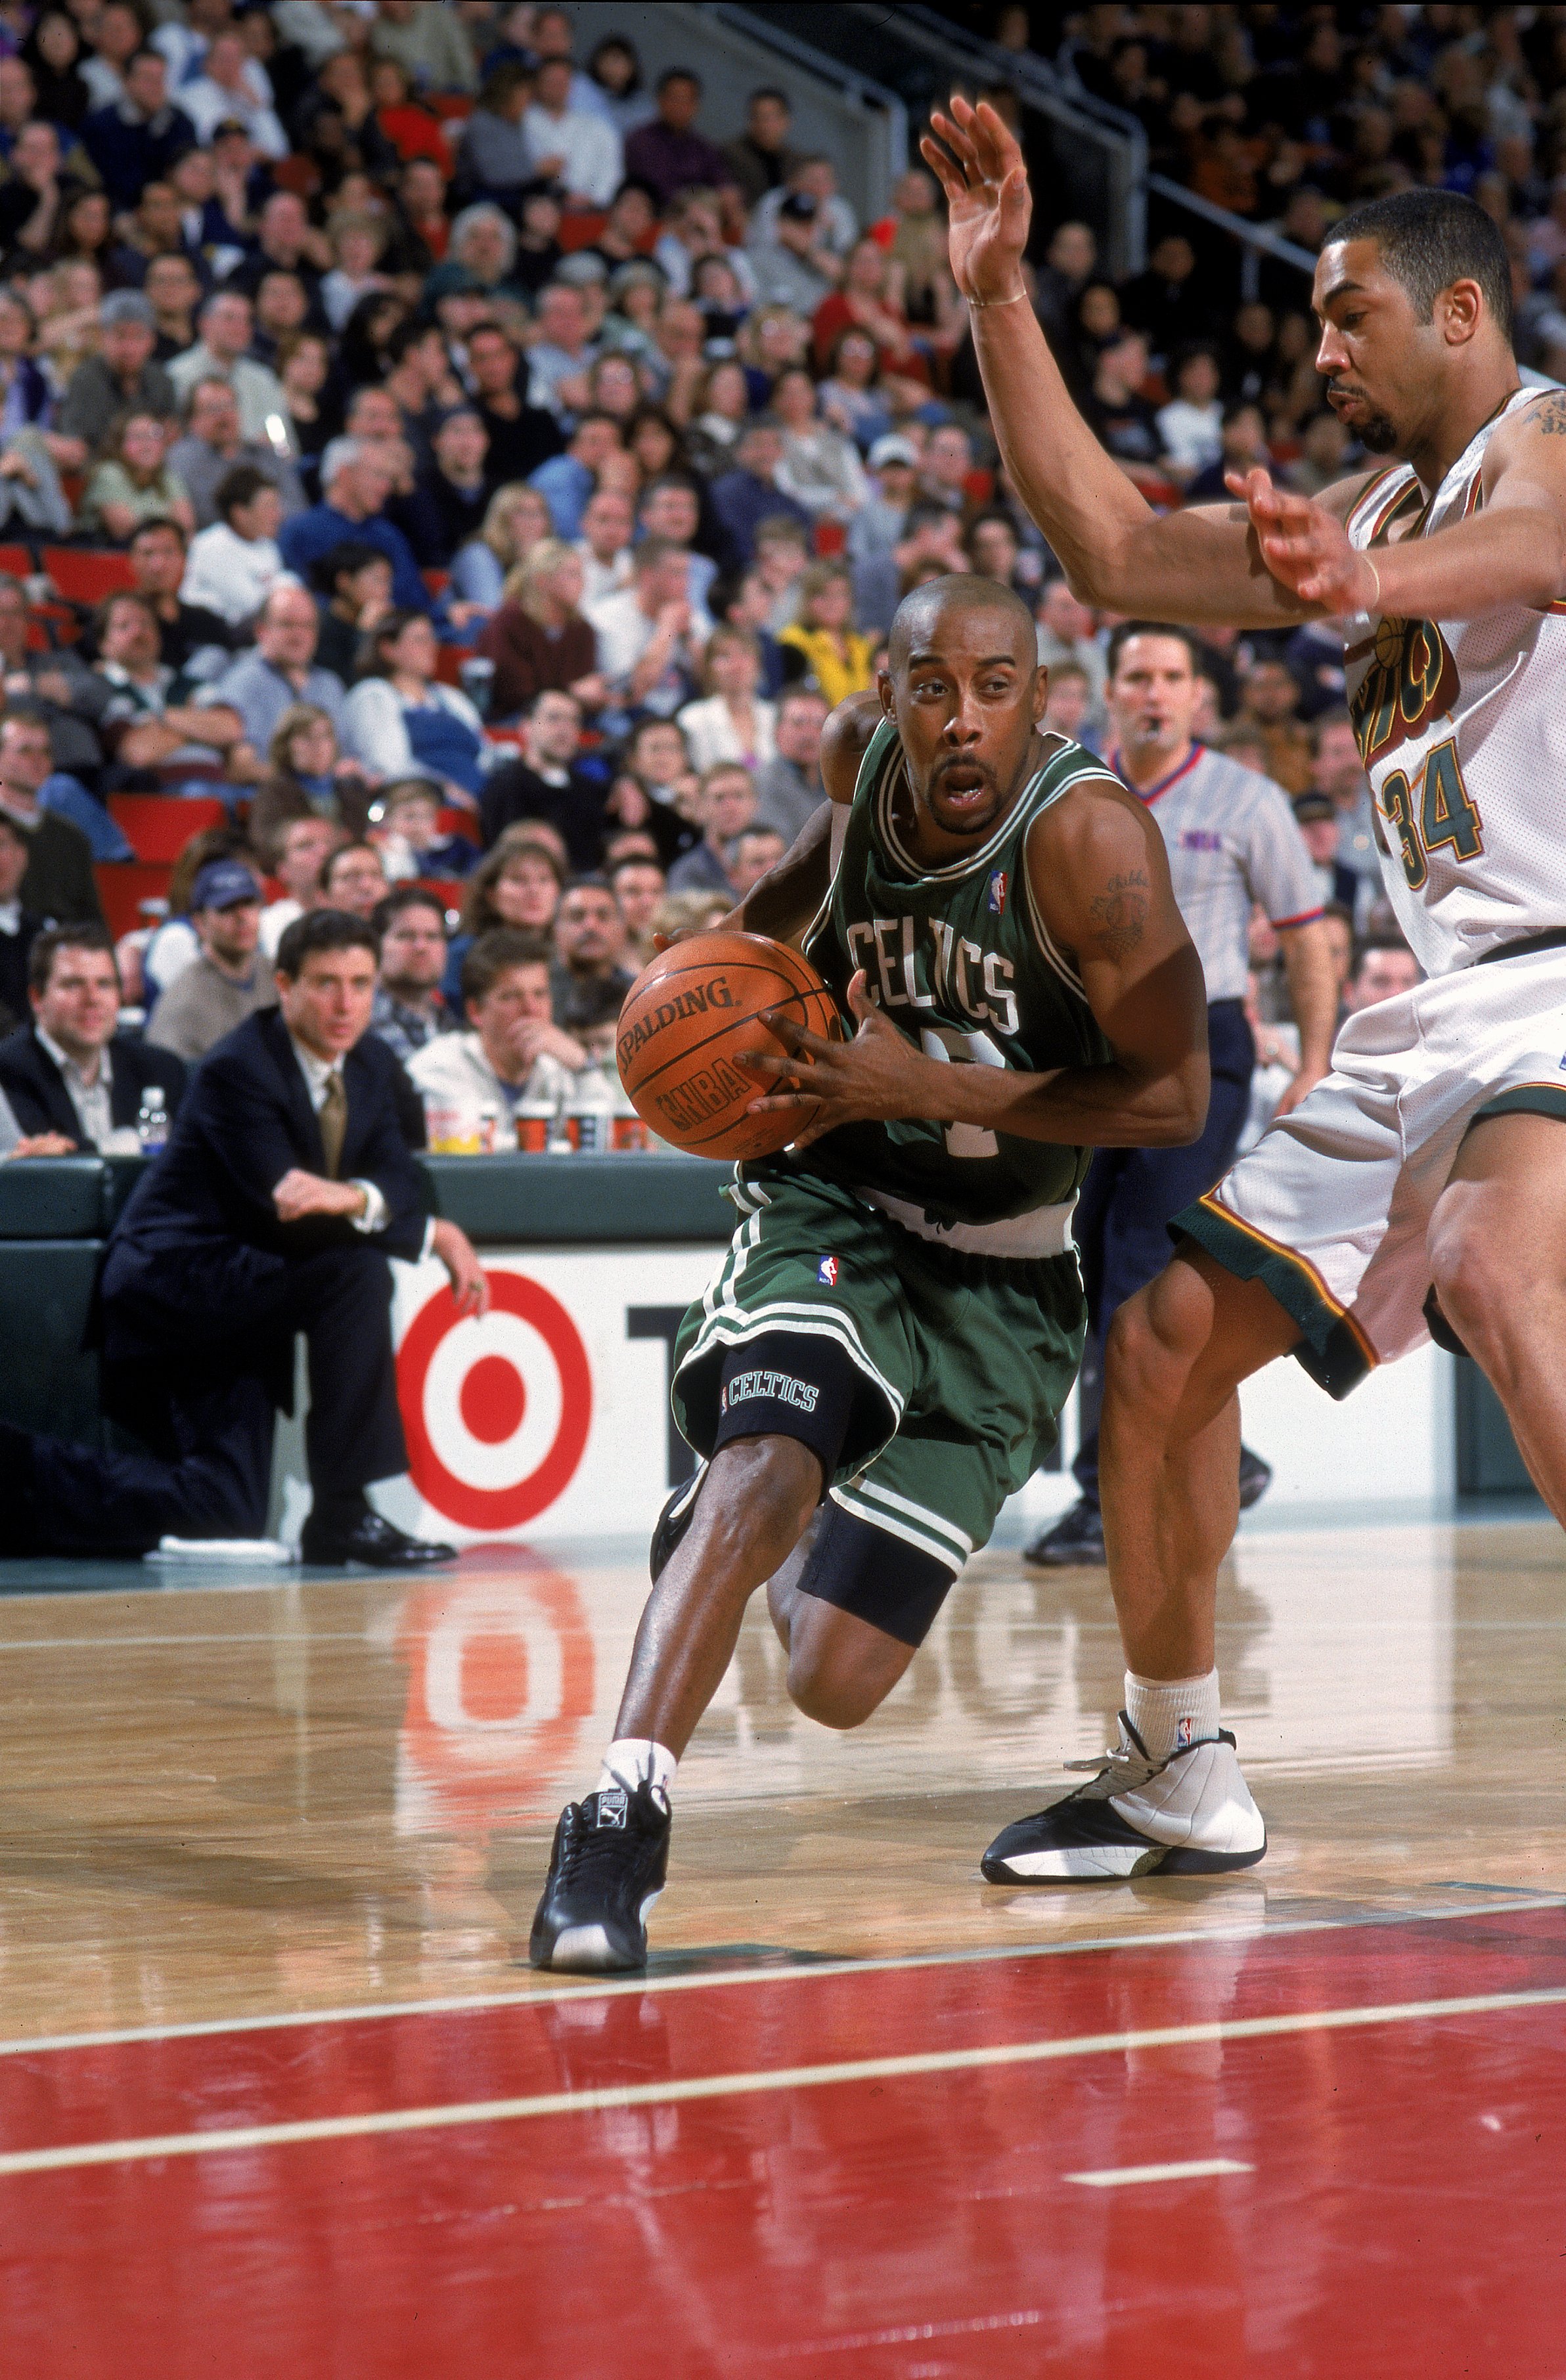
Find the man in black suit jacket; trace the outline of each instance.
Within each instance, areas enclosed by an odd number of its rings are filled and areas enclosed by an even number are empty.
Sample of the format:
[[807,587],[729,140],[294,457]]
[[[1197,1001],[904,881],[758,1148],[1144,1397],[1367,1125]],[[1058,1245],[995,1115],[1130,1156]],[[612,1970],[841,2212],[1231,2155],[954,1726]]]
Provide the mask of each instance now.
[[117,1034],[121,990],[113,943],[103,927],[64,926],[40,931],[31,941],[28,989],[33,1021],[0,1041],[0,1085],[24,1135],[58,1134],[83,1152],[134,1153],[140,1145],[136,1125],[145,1094],[154,1085],[163,1094],[164,1113],[172,1121],[184,1093],[187,1069],[174,1053]]
[[407,1569],[453,1559],[453,1549],[408,1537],[371,1512],[364,1488],[407,1468],[391,1339],[389,1257],[441,1257],[461,1311],[484,1312],[489,1291],[471,1246],[455,1226],[427,1216],[423,1181],[398,1126],[393,1052],[367,1031],[376,980],[376,937],[363,921],[338,911],[312,911],[287,928],[277,953],[278,1010],[257,1013],[217,1044],[193,1076],[168,1148],[140,1182],[112,1238],[102,1282],[103,1344],[109,1409],[158,1448],[149,1454],[107,1454],[0,1428],[0,1550],[25,1551],[151,1550],[164,1533],[194,1537],[252,1536],[265,1529],[275,1407],[290,1398],[295,1333],[307,1336],[311,1400],[305,1435],[314,1502],[300,1548],[307,1562]]
[[9,813],[0,808],[0,1026],[10,1031],[28,1017],[28,964],[31,947],[42,921],[20,904],[20,889],[30,857],[25,831]]

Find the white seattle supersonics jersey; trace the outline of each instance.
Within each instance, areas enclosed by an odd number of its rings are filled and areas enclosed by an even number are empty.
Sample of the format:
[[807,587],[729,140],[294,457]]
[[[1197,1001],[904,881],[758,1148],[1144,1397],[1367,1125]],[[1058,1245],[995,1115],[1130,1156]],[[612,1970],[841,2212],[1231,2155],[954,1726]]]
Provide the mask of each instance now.
[[[1566,924],[1566,843],[1561,832],[1566,771],[1566,603],[1542,612],[1510,604],[1465,621],[1439,622],[1358,614],[1344,623],[1348,700],[1360,750],[1374,790],[1387,890],[1402,929],[1428,976],[1439,976],[1473,964],[1486,951]],[[1428,504],[1410,465],[1395,465],[1371,480],[1348,518],[1350,540],[1361,551],[1389,542],[1389,531],[1412,519],[1409,537],[1430,535],[1480,508],[1482,457],[1496,426],[1542,393],[1522,388],[1475,433]]]

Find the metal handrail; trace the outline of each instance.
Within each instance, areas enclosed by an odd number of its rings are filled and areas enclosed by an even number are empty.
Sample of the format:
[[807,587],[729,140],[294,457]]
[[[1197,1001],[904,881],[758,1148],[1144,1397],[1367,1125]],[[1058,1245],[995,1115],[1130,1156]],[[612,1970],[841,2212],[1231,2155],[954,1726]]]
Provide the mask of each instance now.
[[904,101],[894,91],[843,65],[840,61],[741,6],[730,4],[730,0],[704,0],[703,13],[710,15],[747,39],[769,48],[856,100],[861,106],[876,108],[887,116],[891,170],[894,176],[906,171],[909,161],[908,117]]
[[1146,259],[1146,197],[1149,158],[1146,132],[1135,115],[1070,90],[1049,62],[1034,54],[1015,54],[965,30],[959,39],[949,21],[921,5],[900,6],[892,16],[873,0],[854,0],[855,14],[874,17],[882,28],[952,67],[957,75],[1010,84],[1029,107],[1090,140],[1103,152],[1110,170],[1108,261],[1117,278],[1141,270]]
[[1267,226],[1256,225],[1162,175],[1149,174],[1146,184],[1149,191],[1166,200],[1179,205],[1244,243],[1244,252],[1242,267],[1242,298],[1248,303],[1257,296],[1260,254],[1268,254],[1312,277],[1317,260],[1313,253]]

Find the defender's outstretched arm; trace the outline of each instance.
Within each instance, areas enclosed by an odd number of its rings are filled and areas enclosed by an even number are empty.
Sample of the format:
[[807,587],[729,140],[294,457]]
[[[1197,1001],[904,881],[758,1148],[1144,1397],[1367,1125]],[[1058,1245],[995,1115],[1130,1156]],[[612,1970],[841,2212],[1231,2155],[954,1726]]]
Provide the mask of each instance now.
[[1026,297],[1021,267],[1032,207],[1018,143],[992,108],[954,97],[949,114],[936,112],[921,148],[948,197],[951,263],[959,289],[969,301],[975,343],[993,425],[1009,477],[1062,562],[1078,597],[1102,608],[1173,620],[1274,625],[1312,616],[1321,608],[1292,594],[1269,574],[1244,505],[1188,508],[1159,518],[1107,453],[1074,405]]

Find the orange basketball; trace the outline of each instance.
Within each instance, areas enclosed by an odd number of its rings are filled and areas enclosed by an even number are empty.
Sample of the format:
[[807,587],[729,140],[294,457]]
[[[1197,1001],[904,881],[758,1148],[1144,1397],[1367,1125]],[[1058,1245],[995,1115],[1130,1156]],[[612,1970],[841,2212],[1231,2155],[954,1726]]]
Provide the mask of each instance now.
[[734,1064],[737,1053],[781,1054],[783,1044],[760,1020],[760,1011],[778,1010],[821,1037],[837,1038],[841,1030],[834,999],[810,963],[792,948],[756,934],[712,930],[681,941],[653,959],[630,990],[618,1020],[617,1056],[621,1080],[637,1113],[662,1138],[687,1152],[717,1159],[752,1159],[783,1148],[798,1129],[804,1111],[747,1115],[748,1104],[769,1089],[768,1081]]

